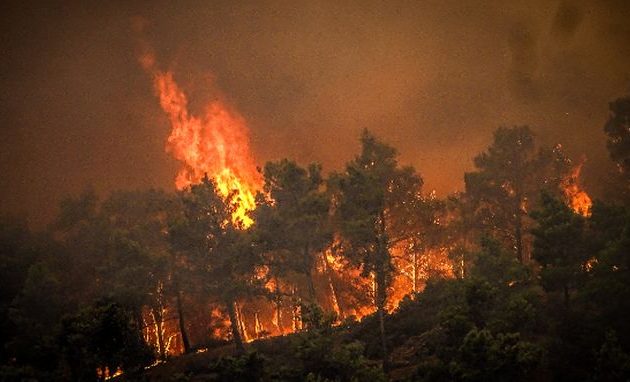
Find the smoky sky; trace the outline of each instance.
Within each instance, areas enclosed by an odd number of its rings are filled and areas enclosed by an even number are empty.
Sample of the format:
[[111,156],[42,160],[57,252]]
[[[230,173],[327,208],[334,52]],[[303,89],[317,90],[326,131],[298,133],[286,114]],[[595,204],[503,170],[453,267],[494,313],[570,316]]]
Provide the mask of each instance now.
[[[529,1],[525,2],[440,0],[403,2],[365,1],[144,2],[4,3],[0,6],[0,130],[0,213],[25,215],[34,226],[51,220],[62,197],[77,194],[89,186],[102,195],[116,189],[171,188],[179,165],[163,149],[170,129],[167,118],[160,109],[150,79],[137,62],[139,37],[152,46],[161,67],[172,71],[189,96],[192,110],[198,109],[218,92],[247,119],[257,163],[288,157],[303,163],[321,161],[326,171],[339,169],[358,152],[360,130],[367,128],[400,151],[402,163],[413,165],[424,178],[427,191],[434,189],[441,195],[463,189],[463,173],[472,169],[472,158],[491,142],[492,133],[498,126],[530,125],[542,144],[562,143],[574,158],[587,157],[586,174],[593,187],[609,166],[603,129],[608,113],[608,103],[630,91],[630,4],[626,1]],[[142,37],[130,26],[139,18],[147,22]]]

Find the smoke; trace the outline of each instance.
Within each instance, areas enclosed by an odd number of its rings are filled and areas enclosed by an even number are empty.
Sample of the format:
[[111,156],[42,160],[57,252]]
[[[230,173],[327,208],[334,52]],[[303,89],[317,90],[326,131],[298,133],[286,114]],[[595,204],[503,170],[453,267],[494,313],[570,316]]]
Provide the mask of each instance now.
[[527,24],[523,23],[514,24],[509,32],[508,41],[512,57],[511,68],[511,89],[518,98],[525,99],[538,99],[539,91],[536,82],[536,78],[538,66],[538,54],[537,38]]
[[289,156],[303,162],[320,161],[327,170],[338,169],[357,152],[359,132],[366,127],[399,149],[403,162],[414,165],[424,177],[426,186],[442,195],[462,188],[462,173],[471,169],[473,156],[489,145],[492,132],[498,125],[529,124],[544,143],[561,142],[573,157],[587,156],[585,188],[596,182],[597,171],[609,164],[602,127],[606,120],[608,102],[628,92],[630,84],[630,5],[625,1],[539,1],[507,4],[501,1],[465,2],[451,0],[418,2],[232,2],[173,2],[85,4],[3,3],[1,28],[0,121],[1,212],[28,213],[34,223],[49,220],[60,197],[78,193],[89,183],[101,194],[117,188],[171,187],[179,165],[162,150],[170,131],[169,121],[156,103],[151,83],[137,61],[137,35],[129,25],[131,19],[143,20],[143,35],[186,93],[191,113],[197,116],[221,88],[221,98],[239,110],[250,126],[252,151],[260,162]]
[[567,40],[571,38],[575,35],[576,31],[582,22],[584,15],[582,10],[577,5],[572,2],[566,1],[562,1],[558,7],[553,20],[552,33],[559,39]]

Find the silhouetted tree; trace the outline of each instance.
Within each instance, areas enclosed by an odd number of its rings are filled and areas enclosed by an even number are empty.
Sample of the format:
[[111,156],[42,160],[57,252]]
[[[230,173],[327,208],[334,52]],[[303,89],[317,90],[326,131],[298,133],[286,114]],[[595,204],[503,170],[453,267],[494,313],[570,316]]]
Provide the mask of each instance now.
[[[326,193],[322,190],[323,180],[321,174],[321,166],[314,164],[305,169],[286,159],[278,162],[268,162],[263,169],[265,182],[264,191],[270,198],[259,205],[255,212],[256,232],[264,250],[271,252],[273,257],[280,260],[273,263],[277,267],[285,267],[305,276],[307,283],[308,296],[311,302],[317,302],[313,278],[313,273],[318,254],[332,241],[332,234],[328,220],[329,202]],[[272,270],[272,272],[287,273],[280,270]]]
[[76,271],[74,282],[84,286],[83,296],[77,298],[84,303],[103,297],[112,298],[132,311],[138,327],[142,328],[144,307],[148,307],[156,320],[157,351],[160,358],[166,357],[165,342],[162,337],[163,309],[176,290],[172,284],[177,267],[168,246],[166,236],[168,216],[173,214],[176,205],[173,197],[161,191],[149,190],[145,191],[117,191],[100,203],[90,190],[76,199],[68,199],[62,205],[62,212],[54,227],[55,233],[73,257],[73,264]]
[[110,376],[120,369],[132,378],[134,374],[140,371],[154,359],[150,346],[145,343],[143,338],[131,311],[127,310],[121,305],[112,301],[101,300],[77,313],[64,319],[60,338],[62,353],[71,370],[71,379],[77,381],[105,380],[105,376]]
[[[169,217],[176,213],[177,203],[173,195],[157,190],[116,192],[103,202],[100,213],[112,228],[117,250],[111,252],[111,260],[101,268],[111,292],[129,299],[135,299],[138,307],[148,306],[154,324],[158,357],[163,360],[166,356],[166,340],[163,336],[163,326],[167,318],[163,315],[178,293],[173,282],[181,270],[168,245],[167,237],[168,221]],[[139,323],[144,321],[139,317],[142,312],[137,312]],[[182,338],[187,337],[184,331]]]
[[[25,221],[3,217],[0,220],[0,343],[6,344],[16,335],[16,328],[9,316],[13,302],[23,289],[26,281],[29,277],[29,270],[33,264],[40,260],[43,254],[39,246],[35,245],[34,236],[28,228]],[[6,346],[1,346],[0,351],[0,362],[6,362],[9,358]]]
[[465,173],[464,177],[468,202],[472,203],[476,218],[482,226],[496,237],[505,241],[514,251],[518,260],[522,262],[526,260],[525,239],[528,229],[526,218],[542,188],[557,192],[559,183],[569,163],[558,146],[555,150],[536,149],[533,132],[526,125],[511,128],[501,127],[494,132],[494,141],[487,151],[474,158],[476,171]]
[[202,182],[181,193],[182,203],[182,213],[171,224],[169,235],[174,249],[182,253],[195,271],[200,274],[204,290],[226,308],[229,316],[233,337],[238,353],[244,353],[244,347],[237,320],[236,303],[238,299],[246,296],[256,289],[254,283],[254,269],[259,263],[255,255],[250,233],[242,229],[238,223],[232,221],[232,214],[235,206],[231,202],[231,198],[224,199],[218,192],[213,181],[205,178]]
[[587,245],[584,240],[584,218],[576,214],[561,201],[543,192],[541,209],[532,213],[538,224],[532,231],[534,238],[533,257],[542,267],[541,275],[543,287],[549,291],[559,290],[563,291],[565,307],[569,305],[570,291],[577,286],[583,273],[585,264],[588,259]]
[[362,151],[356,158],[347,164],[345,173],[334,176],[331,182],[331,188],[336,190],[333,201],[337,224],[344,241],[346,255],[362,267],[363,275],[374,277],[375,289],[374,303],[378,314],[384,365],[387,369],[388,356],[384,323],[385,308],[391,276],[393,269],[390,249],[396,241],[400,240],[390,228],[395,225],[392,220],[401,215],[396,213],[397,209],[405,208],[405,203],[416,196],[420,191],[422,180],[411,167],[399,167],[395,149],[379,141],[365,130],[361,137]]
[[[411,269],[410,276],[412,283],[412,292],[416,293],[421,289],[420,282],[423,265],[423,258],[433,250],[441,250],[450,244],[450,239],[446,228],[447,212],[445,203],[432,194],[427,196],[422,195],[419,191],[419,185],[410,185],[402,187],[410,192],[406,195],[394,198],[399,200],[398,204],[389,210],[390,215],[392,216],[390,230],[397,239],[402,241],[403,251],[403,264],[408,264]],[[410,178],[413,183],[416,179]]]

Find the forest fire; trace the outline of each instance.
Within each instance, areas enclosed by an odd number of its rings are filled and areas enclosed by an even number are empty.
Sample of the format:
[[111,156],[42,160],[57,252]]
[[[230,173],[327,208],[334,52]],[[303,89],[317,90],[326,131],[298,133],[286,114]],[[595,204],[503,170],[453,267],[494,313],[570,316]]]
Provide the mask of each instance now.
[[561,188],[564,193],[570,208],[576,213],[586,217],[590,216],[590,210],[592,206],[592,201],[590,197],[582,188],[580,184],[580,176],[584,161],[583,161],[571,169],[571,170],[561,183]]
[[247,228],[253,223],[247,213],[255,208],[254,196],[262,183],[250,151],[248,129],[245,120],[235,111],[220,100],[213,100],[206,105],[202,116],[193,115],[189,109],[187,96],[175,81],[173,73],[161,71],[156,68],[155,58],[151,52],[145,52],[139,60],[144,69],[152,75],[156,92],[159,97],[161,107],[168,116],[172,129],[167,141],[166,150],[184,165],[176,177],[175,185],[180,190],[199,182],[207,175],[215,181],[220,192],[226,198],[230,197],[235,206],[233,220]]
[[547,381],[630,381],[630,87],[630,1],[531,1],[526,2],[484,2],[482,7],[446,1],[329,1],[63,2],[3,2],[0,167],[5,179],[0,191],[0,381],[258,381],[262,382]]
[[[312,303],[336,315],[336,325],[349,320],[360,320],[378,312],[378,280],[376,271],[364,272],[365,263],[358,267],[347,259],[339,233],[335,233],[335,239],[322,249],[308,253],[291,253],[295,256],[312,256],[315,266],[310,270],[280,271],[267,264],[257,267],[251,279],[263,283],[265,292],[270,298],[244,296],[236,297],[226,306],[213,305],[208,323],[196,323],[201,331],[210,331],[213,338],[248,343],[262,338],[300,332],[309,328],[304,319],[304,308],[307,312]],[[256,207],[254,194],[262,188],[263,179],[256,167],[249,148],[248,129],[244,118],[218,98],[206,104],[199,116],[190,110],[188,97],[176,81],[172,72],[158,70],[154,56],[148,49],[140,58],[141,65],[153,78],[153,84],[162,109],[168,117],[172,129],[167,140],[166,151],[183,164],[175,180],[176,189],[184,190],[208,176],[215,181],[219,193],[234,204],[233,221],[245,229],[254,223],[247,213]],[[432,277],[455,279],[453,263],[450,257],[451,245],[446,243],[433,247],[411,245],[417,240],[408,238],[389,248],[392,264],[391,282],[386,286],[384,310],[393,315],[402,301],[421,292],[427,280]],[[181,337],[173,323],[163,322],[165,314],[152,315],[145,334],[146,340],[164,355],[179,354],[187,350],[180,343]],[[591,199],[581,187],[579,179],[583,162],[571,169],[559,184],[567,203],[575,212],[585,216],[590,215]],[[512,197],[515,193],[510,183],[505,182],[500,186]],[[440,226],[433,218],[422,224]],[[428,208],[432,197],[423,201],[424,209]],[[275,203],[270,202],[271,208],[279,208]],[[316,187],[311,192],[316,193],[322,191]]]

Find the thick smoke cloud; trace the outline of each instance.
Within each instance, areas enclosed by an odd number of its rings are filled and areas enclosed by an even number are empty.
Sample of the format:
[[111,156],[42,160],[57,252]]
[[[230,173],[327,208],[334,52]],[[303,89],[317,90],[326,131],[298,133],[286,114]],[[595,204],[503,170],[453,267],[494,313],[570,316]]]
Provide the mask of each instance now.
[[588,156],[585,174],[594,191],[608,161],[602,127],[608,115],[607,102],[630,91],[630,7],[626,1],[568,1],[507,4],[503,1],[347,2],[163,2],[66,5],[7,3],[1,4],[0,143],[0,210],[4,213],[26,213],[35,225],[50,219],[61,196],[78,193],[89,184],[102,193],[118,188],[171,187],[178,165],[163,150],[169,126],[153,94],[151,82],[137,62],[137,39],[130,24],[137,16],[147,20],[144,38],[154,47],[160,63],[167,65],[189,93],[193,110],[220,93],[249,121],[253,146],[258,163],[283,157],[322,162],[327,170],[338,169],[357,152],[360,129],[368,128],[400,150],[403,161],[414,165],[423,175],[428,189],[435,189],[442,195],[462,188],[462,173],[472,167],[472,157],[488,145],[493,130],[500,125],[529,124],[545,143],[562,142],[574,157]]
[[572,38],[582,22],[584,15],[583,9],[572,2],[568,1],[562,1],[558,7],[553,20],[552,33],[559,38],[564,39],[568,39]]

